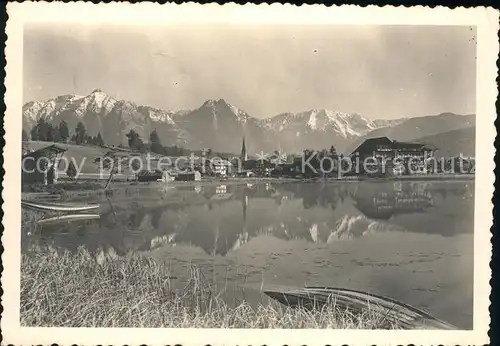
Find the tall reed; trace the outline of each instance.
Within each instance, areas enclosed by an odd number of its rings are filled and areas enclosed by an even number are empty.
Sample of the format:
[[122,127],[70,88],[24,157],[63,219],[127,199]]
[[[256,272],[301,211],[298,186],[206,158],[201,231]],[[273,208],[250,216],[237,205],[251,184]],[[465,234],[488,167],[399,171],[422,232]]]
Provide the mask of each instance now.
[[334,305],[312,311],[300,308],[291,308],[275,302],[263,303],[253,306],[244,301],[233,307],[218,297],[216,287],[206,279],[198,267],[190,265],[187,272],[187,282],[184,289],[175,289],[167,266],[139,253],[123,257],[104,255],[95,256],[80,247],[76,253],[60,252],[52,249],[31,249],[22,255],[21,276],[21,325],[27,326],[92,327],[155,327],[248,328],[395,328],[385,318],[370,311],[357,315],[336,309]]

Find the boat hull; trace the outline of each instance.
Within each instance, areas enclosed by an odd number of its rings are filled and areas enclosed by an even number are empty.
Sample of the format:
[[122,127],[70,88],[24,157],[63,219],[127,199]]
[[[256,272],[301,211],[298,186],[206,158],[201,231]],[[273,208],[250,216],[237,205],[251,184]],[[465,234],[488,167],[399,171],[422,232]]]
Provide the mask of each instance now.
[[339,288],[311,288],[296,289],[284,292],[278,291],[264,291],[265,294],[283,304],[292,307],[302,307],[308,309],[320,309],[327,304],[333,304],[336,309],[347,310],[354,314],[360,314],[367,311],[379,314],[394,325],[398,326],[404,329],[432,329],[453,330],[457,328],[449,323],[442,321],[419,309],[414,307],[389,298],[359,291]]
[[99,204],[81,205],[83,204],[78,205],[54,203],[41,202],[29,201],[21,200],[21,206],[27,208],[34,209],[39,211],[56,212],[81,212],[90,211],[98,209],[100,205]]
[[48,218],[39,220],[37,223],[41,225],[52,224],[66,222],[78,221],[89,220],[95,220],[100,218],[100,214],[68,214],[70,215],[65,215],[53,217]]

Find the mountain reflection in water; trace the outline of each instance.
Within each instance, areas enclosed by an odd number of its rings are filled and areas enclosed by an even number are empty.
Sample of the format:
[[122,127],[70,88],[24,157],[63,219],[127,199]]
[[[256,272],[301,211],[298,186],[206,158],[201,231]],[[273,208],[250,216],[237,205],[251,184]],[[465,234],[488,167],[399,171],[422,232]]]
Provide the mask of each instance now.
[[177,186],[161,191],[156,186],[139,193],[101,200],[101,218],[97,220],[45,226],[40,233],[29,236],[23,234],[23,248],[29,245],[49,246],[72,251],[82,245],[92,252],[113,249],[119,256],[134,251],[147,251],[163,246],[172,246],[183,244],[201,248],[208,254],[226,256],[229,252],[236,251],[257,236],[265,235],[285,240],[301,239],[313,243],[328,243],[358,238],[372,233],[385,232],[407,232],[432,234],[446,237],[473,232],[474,183],[418,182],[364,182],[339,184],[333,183],[264,183],[240,185],[211,185]]

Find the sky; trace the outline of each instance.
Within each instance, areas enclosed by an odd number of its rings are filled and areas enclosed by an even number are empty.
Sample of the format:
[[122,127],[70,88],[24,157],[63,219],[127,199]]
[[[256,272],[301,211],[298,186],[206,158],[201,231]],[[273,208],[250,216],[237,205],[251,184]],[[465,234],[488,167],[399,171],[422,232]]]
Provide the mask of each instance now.
[[358,113],[370,119],[389,119],[430,115],[448,112],[463,114],[475,113],[476,81],[476,30],[470,27],[431,26],[281,25],[180,24],[164,26],[55,24],[26,25],[24,33],[23,70],[23,101],[42,101],[64,94],[86,95],[98,88],[116,98],[164,109],[180,110],[199,108],[206,99],[222,99],[260,119],[286,112],[295,113],[312,109],[326,109]]

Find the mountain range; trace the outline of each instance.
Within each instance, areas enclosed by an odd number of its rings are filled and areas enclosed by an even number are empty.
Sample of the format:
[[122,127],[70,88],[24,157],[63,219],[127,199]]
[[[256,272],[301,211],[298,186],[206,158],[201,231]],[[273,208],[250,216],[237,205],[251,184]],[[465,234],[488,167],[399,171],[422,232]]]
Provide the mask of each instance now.
[[[96,135],[99,131],[107,145],[127,144],[126,135],[132,128],[148,141],[150,132],[156,129],[163,145],[175,145],[193,149],[209,148],[216,152],[229,152],[238,153],[241,149],[243,136],[250,154],[262,151],[269,152],[278,149],[288,153],[297,153],[306,148],[313,149],[324,149],[334,145],[338,151],[348,153],[367,138],[383,136],[402,141],[422,139],[428,141],[441,141],[440,149],[444,145],[447,153],[453,152],[453,143],[462,143],[463,149],[474,151],[474,139],[461,138],[474,132],[475,124],[475,115],[458,115],[450,113],[412,118],[370,120],[357,113],[346,113],[324,109],[314,109],[297,113],[282,113],[270,118],[258,119],[222,99],[205,101],[200,107],[192,110],[164,110],[148,106],[138,105],[130,101],[115,99],[98,88],[86,96],[71,95],[62,95],[46,101],[34,101],[26,103],[23,107],[23,128],[29,132],[41,117],[54,124],[66,121],[70,129],[75,129],[77,122],[82,122],[90,135]],[[448,133],[444,142],[439,134]],[[468,131],[454,131],[468,128]]]

